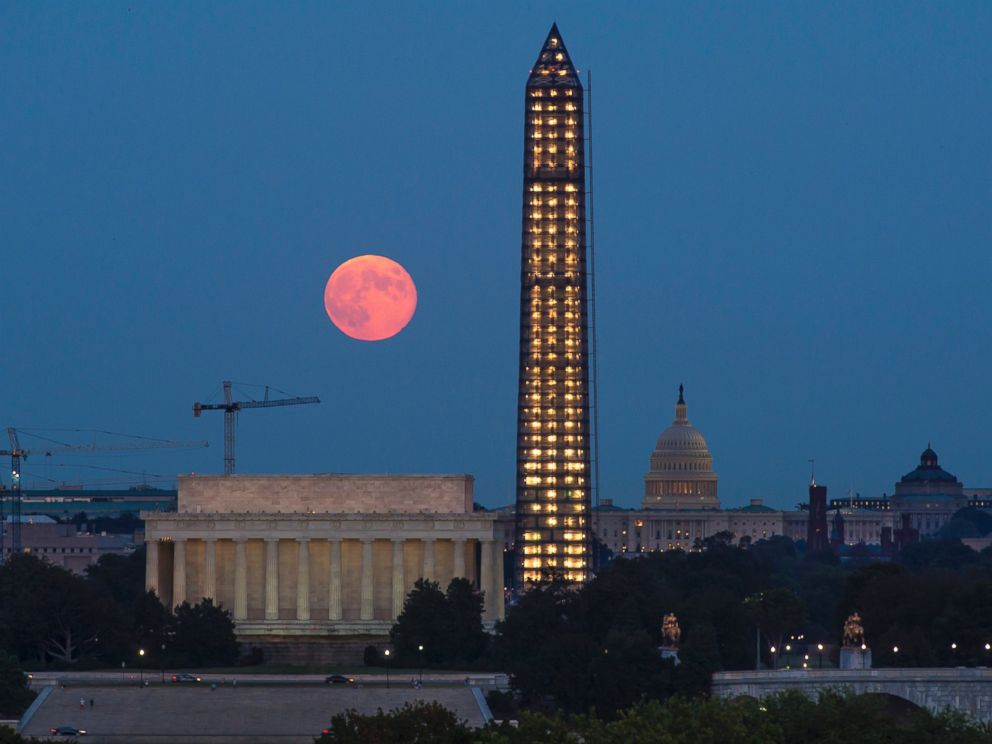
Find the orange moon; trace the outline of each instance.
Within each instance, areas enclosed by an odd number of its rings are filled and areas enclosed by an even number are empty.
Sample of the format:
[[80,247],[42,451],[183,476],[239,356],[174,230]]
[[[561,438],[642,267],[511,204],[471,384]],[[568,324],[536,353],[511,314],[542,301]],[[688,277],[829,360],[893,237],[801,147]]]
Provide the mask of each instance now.
[[395,336],[409,323],[416,309],[417,299],[416,287],[409,273],[397,262],[383,256],[369,254],[352,258],[339,265],[330,276],[324,289],[324,307],[329,318],[338,329],[351,338],[366,341],[379,341]]

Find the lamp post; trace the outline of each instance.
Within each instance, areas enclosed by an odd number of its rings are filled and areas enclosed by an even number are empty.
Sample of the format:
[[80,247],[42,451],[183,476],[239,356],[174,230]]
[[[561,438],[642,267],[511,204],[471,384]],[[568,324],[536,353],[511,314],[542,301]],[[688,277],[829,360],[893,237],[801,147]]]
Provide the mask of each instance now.
[[165,644],[166,643],[162,642],[160,651],[161,651],[160,655],[161,677],[161,683],[164,684],[165,680],[165,669],[164,671],[165,663]]
[[862,643],[860,648],[861,652],[862,669],[865,670],[865,656],[867,649],[866,643]]
[[817,643],[818,659],[818,668],[822,668],[822,654],[824,647],[822,643]]
[[384,651],[384,655],[386,660],[386,686],[389,690],[390,682],[389,677],[391,652],[388,648]]
[[772,658],[772,668],[773,670],[777,669],[777,664],[775,655],[777,650],[775,645],[770,646],[770,651]]
[[139,686],[143,686],[143,671],[145,651],[144,649],[139,649],[138,653],[139,657]]
[[786,653],[784,661],[785,663],[786,669],[790,669],[790,664],[789,660],[791,653],[792,647],[791,649],[791,644],[785,644],[785,651]]
[[424,648],[423,644],[419,644],[418,648],[420,663],[419,679],[419,683],[422,687],[423,670],[424,662],[424,655],[423,657]]

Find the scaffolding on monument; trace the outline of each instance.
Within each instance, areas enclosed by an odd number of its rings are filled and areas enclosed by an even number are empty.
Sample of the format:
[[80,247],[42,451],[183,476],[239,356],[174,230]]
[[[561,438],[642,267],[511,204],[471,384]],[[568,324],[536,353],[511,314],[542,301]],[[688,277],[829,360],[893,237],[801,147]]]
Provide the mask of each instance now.
[[591,435],[590,450],[592,484],[591,484],[593,512],[591,521],[589,554],[593,574],[599,571],[599,551],[595,548],[596,536],[599,532],[600,485],[599,460],[598,397],[598,360],[596,296],[595,246],[594,193],[592,130],[592,93],[591,70],[587,70],[586,101],[586,131],[588,182],[587,186],[588,254],[587,278],[588,284],[588,298],[589,354]]

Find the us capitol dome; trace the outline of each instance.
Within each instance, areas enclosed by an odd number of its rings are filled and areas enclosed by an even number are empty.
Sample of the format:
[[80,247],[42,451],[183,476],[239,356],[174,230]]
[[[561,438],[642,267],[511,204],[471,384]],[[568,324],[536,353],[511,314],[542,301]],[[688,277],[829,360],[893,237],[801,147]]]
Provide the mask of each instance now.
[[659,437],[650,459],[650,469],[644,478],[644,498],[642,504],[642,509],[673,509],[677,510],[700,509],[721,509],[717,493],[718,475],[713,471],[712,460],[705,438],[688,420],[683,386],[679,385],[679,396],[675,409],[675,420]]

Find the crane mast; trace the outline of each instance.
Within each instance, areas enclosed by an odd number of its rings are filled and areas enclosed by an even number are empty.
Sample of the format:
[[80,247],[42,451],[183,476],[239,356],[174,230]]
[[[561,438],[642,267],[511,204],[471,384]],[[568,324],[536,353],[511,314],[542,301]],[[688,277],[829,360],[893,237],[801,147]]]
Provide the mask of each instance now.
[[264,386],[264,400],[247,400],[237,401],[233,399],[232,381],[222,381],[224,402],[215,404],[193,402],[193,417],[199,417],[204,410],[222,410],[224,414],[224,475],[231,475],[235,473],[235,445],[238,413],[242,410],[253,408],[261,408],[320,403],[319,397],[315,396],[293,397],[274,399],[269,399],[269,385]]

